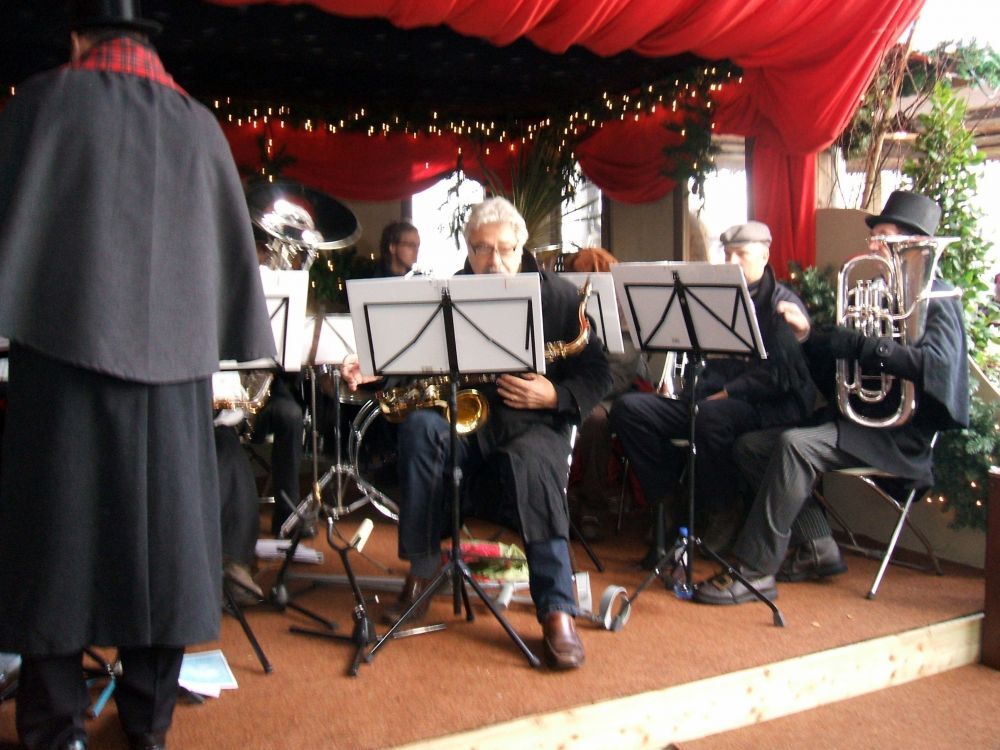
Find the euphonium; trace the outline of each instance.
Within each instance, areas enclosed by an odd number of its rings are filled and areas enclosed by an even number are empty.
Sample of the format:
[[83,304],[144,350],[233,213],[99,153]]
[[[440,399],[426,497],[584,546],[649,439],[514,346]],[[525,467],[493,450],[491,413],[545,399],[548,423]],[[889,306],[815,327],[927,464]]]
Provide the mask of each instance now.
[[[847,261],[838,274],[836,314],[838,323],[867,337],[890,338],[904,345],[914,345],[923,335],[929,299],[961,295],[960,290],[932,293],[931,288],[938,260],[943,250],[954,238],[885,236],[872,238],[886,249],[886,254],[873,253],[854,257]],[[885,401],[897,378],[885,373],[865,374],[857,361],[838,360],[836,368],[837,401],[841,414],[860,425],[877,428],[897,427],[907,423],[916,409],[916,386],[911,380],[899,379],[900,399],[896,411],[885,418],[872,418],[859,414],[852,403],[853,397],[865,404],[876,404]],[[852,281],[852,273],[856,267],[865,262],[881,267],[881,272],[874,277]]]
[[[450,375],[439,375],[413,381],[408,385],[379,392],[377,396],[382,413],[387,421],[394,423],[402,422],[410,412],[417,409],[432,408],[440,410],[444,417],[451,420],[447,397],[450,381]],[[464,386],[494,382],[497,376],[493,374],[462,375],[459,380],[460,389],[457,395],[457,432],[462,435],[472,434],[487,422],[489,415],[489,400],[477,389]],[[545,361],[549,362],[576,355],[584,349],[589,341],[590,327],[586,312],[586,307],[591,291],[589,278],[580,291],[578,313],[580,330],[575,338],[569,342],[557,341],[545,343]]]

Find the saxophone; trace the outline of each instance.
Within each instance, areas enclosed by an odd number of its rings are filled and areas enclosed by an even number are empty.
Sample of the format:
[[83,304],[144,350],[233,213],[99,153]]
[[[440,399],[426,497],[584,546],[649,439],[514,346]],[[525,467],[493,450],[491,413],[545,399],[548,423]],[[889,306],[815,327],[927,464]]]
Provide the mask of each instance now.
[[[376,394],[383,417],[391,423],[401,423],[414,409],[437,408],[446,419],[450,420],[450,411],[447,400],[451,379],[449,375],[439,375],[415,380],[405,386],[389,389]],[[456,428],[460,435],[472,434],[488,422],[489,412],[488,398],[472,386],[495,382],[498,376],[493,374],[460,375],[456,406],[457,410]],[[589,342],[590,326],[586,313],[586,306],[591,293],[592,286],[589,278],[579,292],[578,316],[579,331],[576,337],[568,342],[559,341],[547,342],[544,348],[545,361],[550,362],[574,356],[582,351]]]

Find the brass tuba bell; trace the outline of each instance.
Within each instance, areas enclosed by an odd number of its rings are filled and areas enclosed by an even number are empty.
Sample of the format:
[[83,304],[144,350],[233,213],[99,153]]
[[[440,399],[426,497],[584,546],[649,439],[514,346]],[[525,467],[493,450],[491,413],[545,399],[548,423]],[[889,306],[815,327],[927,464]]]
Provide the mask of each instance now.
[[251,220],[267,237],[268,258],[266,265],[275,270],[308,270],[320,251],[344,249],[352,246],[361,235],[361,227],[353,212],[334,198],[316,190],[288,180],[258,181],[249,187],[246,194]]
[[[958,238],[899,236],[874,236],[871,241],[879,244],[885,252],[860,255],[848,260],[837,275],[836,322],[869,337],[890,338],[904,345],[914,345],[923,335],[930,299],[961,296],[960,289],[934,293],[931,289],[938,261],[945,247]],[[902,426],[910,420],[917,406],[915,383],[900,378],[900,401],[895,412],[884,418],[875,418],[859,413],[851,399],[856,399],[863,404],[878,404],[887,398],[897,378],[883,372],[865,374],[857,361],[838,360],[836,367],[837,406],[845,417],[865,427],[888,428]],[[865,278],[856,278],[855,273],[869,263]],[[870,272],[871,263],[880,269],[873,276]]]

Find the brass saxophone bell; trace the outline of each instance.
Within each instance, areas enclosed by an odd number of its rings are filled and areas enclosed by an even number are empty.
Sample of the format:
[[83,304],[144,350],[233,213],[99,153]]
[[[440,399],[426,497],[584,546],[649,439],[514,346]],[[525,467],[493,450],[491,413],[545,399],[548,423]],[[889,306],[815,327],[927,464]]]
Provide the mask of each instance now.
[[[459,391],[457,397],[457,417],[456,430],[461,435],[472,434],[487,422],[489,415],[489,404],[487,398],[475,388],[467,388]],[[445,412],[446,419],[450,416],[446,407]]]

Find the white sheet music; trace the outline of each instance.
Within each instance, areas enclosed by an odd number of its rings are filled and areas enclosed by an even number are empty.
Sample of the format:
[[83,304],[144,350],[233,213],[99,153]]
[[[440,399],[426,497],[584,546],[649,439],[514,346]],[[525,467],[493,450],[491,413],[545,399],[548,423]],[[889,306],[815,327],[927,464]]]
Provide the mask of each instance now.
[[450,371],[442,305],[442,291],[447,289],[454,304],[454,321],[459,371],[464,373],[545,371],[539,276],[533,273],[508,276],[500,274],[466,275],[443,279],[432,278],[348,280],[347,289],[361,369],[364,374],[441,374]]
[[697,343],[701,353],[755,353],[764,358],[766,354],[757,324],[754,309],[741,268],[734,264],[655,262],[651,263],[621,263],[612,267],[611,271],[622,308],[635,335],[636,344],[643,350],[662,351],[692,351],[694,347],[688,332],[673,275],[675,271],[685,289],[691,315],[696,327]]
[[309,275],[307,271],[276,271],[261,265],[260,274],[266,303],[274,337],[277,360],[263,359],[246,362],[222,361],[219,369],[272,369],[278,366],[287,371],[297,371],[301,369],[307,296]]
[[350,314],[329,314],[312,316],[306,319],[303,338],[302,362],[306,364],[341,364],[347,355],[356,353],[355,334]]

